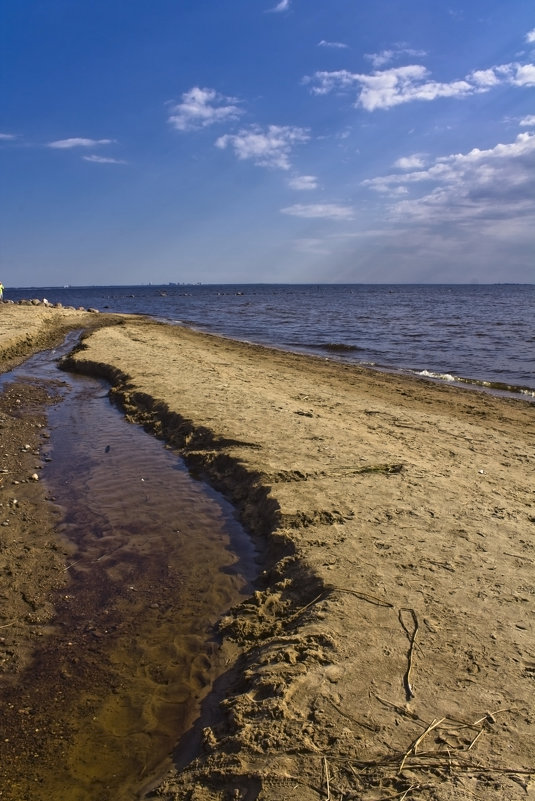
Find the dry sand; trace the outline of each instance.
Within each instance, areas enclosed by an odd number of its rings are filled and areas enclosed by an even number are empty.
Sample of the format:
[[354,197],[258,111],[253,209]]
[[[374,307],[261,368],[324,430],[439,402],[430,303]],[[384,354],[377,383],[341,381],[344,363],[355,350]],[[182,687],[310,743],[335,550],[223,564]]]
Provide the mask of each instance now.
[[[535,798],[534,686],[535,514],[533,483],[534,406],[526,403],[278,351],[126,317],[121,324],[93,331],[70,362],[78,370],[106,376],[113,384],[112,395],[128,414],[180,449],[190,464],[231,498],[262,552],[263,568],[255,594],[220,621],[223,643],[231,639],[241,646],[236,660],[218,681],[196,729],[177,752],[175,769],[149,791],[148,797],[197,801],[349,800],[410,799],[515,801]],[[16,308],[6,323],[13,349],[37,310]],[[78,325],[59,316],[48,327]],[[29,347],[40,345],[41,321]]]

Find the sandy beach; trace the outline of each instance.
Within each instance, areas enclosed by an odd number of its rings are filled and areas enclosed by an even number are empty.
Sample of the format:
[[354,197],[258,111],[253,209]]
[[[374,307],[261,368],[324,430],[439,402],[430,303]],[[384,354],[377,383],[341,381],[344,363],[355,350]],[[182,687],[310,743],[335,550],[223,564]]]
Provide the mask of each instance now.
[[[260,573],[255,593],[223,618],[218,627],[229,662],[205,702],[200,719],[175,755],[175,765],[146,789],[146,798],[200,801],[288,801],[414,799],[441,801],[535,799],[534,685],[535,515],[533,456],[535,407],[528,403],[234,341],[144,319],[5,305],[0,308],[0,354],[2,370],[37,349],[51,346],[68,328],[88,328],[88,334],[65,366],[110,380],[112,398],[128,416],[180,451],[193,470],[230,498],[259,549]],[[37,481],[31,481],[45,429],[44,406],[54,400],[50,386],[33,393],[26,388],[12,390],[2,401],[3,470],[11,475],[1,483],[3,521],[9,504],[10,525],[2,528],[0,564],[7,579],[3,589],[0,645],[5,653],[2,671],[13,682],[28,650],[28,598],[34,593],[34,613],[54,618],[49,597],[63,579],[64,554],[54,535],[56,514]],[[11,480],[17,480],[17,500],[25,515],[13,511]],[[40,575],[27,565],[40,564]]]

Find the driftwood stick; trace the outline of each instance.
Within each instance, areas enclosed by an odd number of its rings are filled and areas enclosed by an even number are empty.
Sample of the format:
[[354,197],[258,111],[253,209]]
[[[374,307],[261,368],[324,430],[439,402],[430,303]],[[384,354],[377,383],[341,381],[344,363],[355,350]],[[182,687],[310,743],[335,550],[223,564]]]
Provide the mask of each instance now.
[[330,792],[330,781],[328,763],[326,758],[324,755],[323,759],[323,763],[325,778],[326,789],[326,793],[327,801],[330,801],[331,797]]
[[[419,628],[418,618],[413,608],[402,608],[399,610],[398,617],[399,621],[409,640],[409,648],[407,656],[408,666],[403,679],[406,695],[406,700],[408,701],[412,700],[415,696],[412,688],[411,679],[412,662],[413,654],[416,638]],[[413,626],[412,633],[407,627],[402,616],[404,612],[408,612],[412,618]]]

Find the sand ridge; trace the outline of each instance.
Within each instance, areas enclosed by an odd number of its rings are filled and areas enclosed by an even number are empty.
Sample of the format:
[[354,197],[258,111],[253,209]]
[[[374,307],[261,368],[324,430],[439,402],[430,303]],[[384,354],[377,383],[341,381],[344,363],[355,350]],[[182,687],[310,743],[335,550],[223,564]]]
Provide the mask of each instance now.
[[[137,318],[109,317],[116,325],[91,332],[67,366],[108,377],[112,396],[128,414],[181,451],[191,466],[229,496],[258,543],[264,568],[255,593],[220,622],[223,650],[229,645],[227,670],[216,683],[195,729],[176,752],[175,769],[151,783],[147,798],[250,801],[402,798],[449,801],[471,798],[512,801],[535,797],[533,728],[535,509],[533,491],[534,407],[530,404],[246,344]],[[67,320],[61,310],[4,306],[0,310],[0,345],[4,362],[56,341],[64,329],[92,323],[98,316],[77,312]],[[32,503],[37,510],[45,504],[34,486]]]
[[168,440],[234,500],[250,530],[264,541],[268,565],[255,595],[221,621],[221,632],[242,645],[240,666],[203,736],[202,749],[195,760],[166,778],[151,794],[164,799],[316,799],[330,797],[373,799],[404,796],[425,799],[528,799],[534,791],[528,775],[533,769],[534,584],[533,405],[233,341],[163,324],[134,321],[93,333],[69,363],[78,370],[106,374],[124,411]]

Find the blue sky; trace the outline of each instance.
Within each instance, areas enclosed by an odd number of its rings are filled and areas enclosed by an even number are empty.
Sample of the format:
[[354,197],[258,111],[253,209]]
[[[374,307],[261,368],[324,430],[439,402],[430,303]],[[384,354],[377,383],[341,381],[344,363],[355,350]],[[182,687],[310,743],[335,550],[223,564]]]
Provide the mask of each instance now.
[[7,286],[25,286],[189,282],[534,282],[535,276],[535,9],[532,0],[373,0],[152,0],[19,0],[4,3],[0,12],[2,89],[0,124],[1,203],[0,278]]

